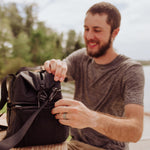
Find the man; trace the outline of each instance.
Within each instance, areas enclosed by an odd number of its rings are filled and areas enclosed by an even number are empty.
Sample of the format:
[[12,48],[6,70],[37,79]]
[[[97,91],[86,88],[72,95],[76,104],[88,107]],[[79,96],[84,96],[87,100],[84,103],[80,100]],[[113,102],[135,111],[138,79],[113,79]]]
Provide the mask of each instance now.
[[143,129],[143,98],[144,78],[142,66],[138,63],[123,55],[118,54],[113,47],[113,42],[119,31],[121,17],[117,8],[110,3],[102,2],[94,5],[87,11],[84,23],[84,39],[87,47],[76,51],[62,61],[53,59],[44,63],[44,68],[50,73],[54,73],[56,81],[63,81],[66,77],[70,80],[75,80],[75,91],[74,100],[66,99],[62,99],[55,103],[55,107],[52,111],[61,124],[67,125],[71,127],[72,142],[71,140],[68,145],[69,149],[100,150],[104,149],[111,150],[123,150],[128,149],[128,142],[137,142],[141,137]]

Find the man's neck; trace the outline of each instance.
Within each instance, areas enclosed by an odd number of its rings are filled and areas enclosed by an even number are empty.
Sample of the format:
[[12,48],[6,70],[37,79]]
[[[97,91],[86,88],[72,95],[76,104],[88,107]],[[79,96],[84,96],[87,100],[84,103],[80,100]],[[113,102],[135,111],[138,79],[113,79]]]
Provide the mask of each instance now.
[[116,50],[110,49],[106,52],[106,54],[97,58],[94,58],[94,61],[98,64],[102,64],[103,65],[108,64],[114,60],[118,55],[115,51]]

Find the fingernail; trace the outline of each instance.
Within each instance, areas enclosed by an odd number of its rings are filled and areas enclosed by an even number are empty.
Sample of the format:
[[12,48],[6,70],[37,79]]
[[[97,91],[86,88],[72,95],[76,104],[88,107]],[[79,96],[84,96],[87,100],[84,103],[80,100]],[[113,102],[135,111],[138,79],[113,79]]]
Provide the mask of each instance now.
[[64,79],[62,76],[60,79],[61,83]]
[[59,78],[57,77],[55,77],[55,81],[58,81]]

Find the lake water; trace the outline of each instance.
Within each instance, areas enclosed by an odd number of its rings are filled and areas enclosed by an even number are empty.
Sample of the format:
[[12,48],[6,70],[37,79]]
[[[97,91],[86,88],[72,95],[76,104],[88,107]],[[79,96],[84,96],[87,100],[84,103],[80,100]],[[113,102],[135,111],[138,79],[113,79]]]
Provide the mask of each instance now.
[[150,66],[144,66],[145,81],[144,96],[144,106],[145,112],[150,112]]

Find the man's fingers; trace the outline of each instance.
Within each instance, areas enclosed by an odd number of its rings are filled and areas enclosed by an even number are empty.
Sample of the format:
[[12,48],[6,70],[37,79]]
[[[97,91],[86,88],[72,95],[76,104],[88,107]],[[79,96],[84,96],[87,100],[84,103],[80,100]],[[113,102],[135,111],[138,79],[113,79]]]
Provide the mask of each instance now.
[[58,81],[58,80],[62,82],[65,78],[67,70],[67,66],[65,62],[59,61],[58,61],[57,65],[57,69],[55,73],[55,80]]
[[45,61],[44,65],[44,69],[49,73],[51,73],[51,69],[50,62],[48,59],[47,61]]
[[63,100],[65,99],[61,99],[55,103],[55,107],[60,106],[74,106],[81,105],[81,102],[77,101],[78,100],[67,99]]
[[51,69],[51,73],[55,75],[55,74],[57,67],[57,60],[53,59],[49,61],[49,65]]
[[48,61],[47,60],[44,64],[44,67],[47,72],[50,73],[54,74],[54,80],[57,81],[61,81],[61,82],[65,79],[67,71],[67,64],[64,62],[60,60],[57,60],[53,59]]
[[68,111],[66,107],[67,106],[59,106],[61,107],[56,107],[52,109],[51,113],[54,114],[60,114]]
[[71,126],[71,120],[69,120],[59,119],[59,122],[64,125]]
[[75,107],[73,108],[72,106],[77,106],[79,102],[75,100],[74,100],[67,99],[69,100],[64,99],[66,100],[62,99],[58,101],[55,103],[55,106],[52,110],[52,114],[62,113],[67,112],[67,113],[70,112],[75,112]]
[[55,64],[56,69],[55,70],[55,76],[54,80],[56,81],[60,80],[60,79],[62,76],[62,69],[63,65],[61,61],[59,60],[57,60]]
[[65,112],[63,113],[59,113],[55,115],[56,120],[57,119],[61,119],[68,120],[71,118],[71,114]]

